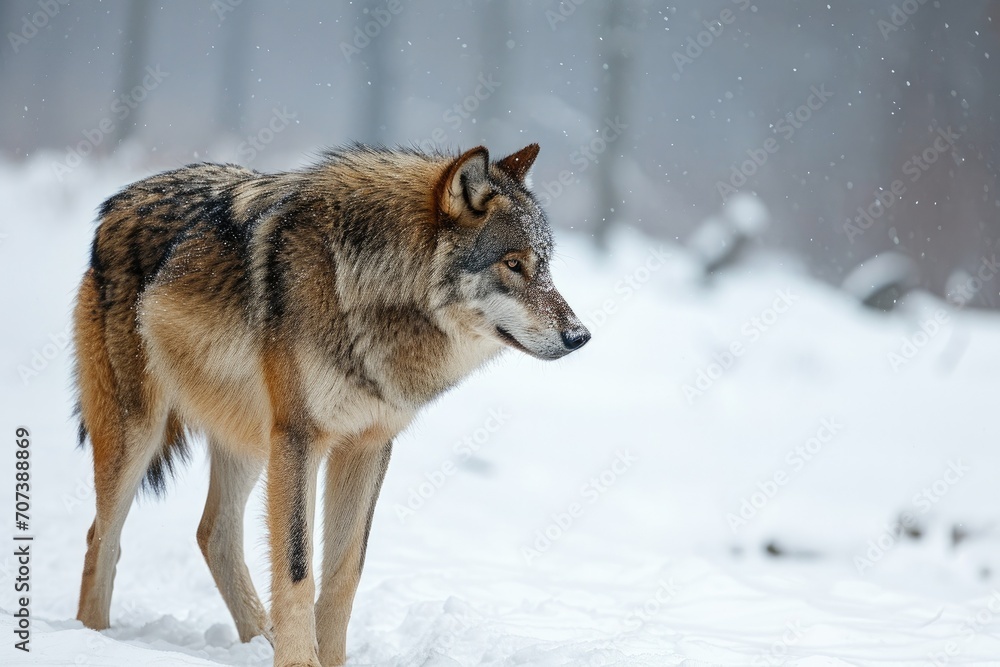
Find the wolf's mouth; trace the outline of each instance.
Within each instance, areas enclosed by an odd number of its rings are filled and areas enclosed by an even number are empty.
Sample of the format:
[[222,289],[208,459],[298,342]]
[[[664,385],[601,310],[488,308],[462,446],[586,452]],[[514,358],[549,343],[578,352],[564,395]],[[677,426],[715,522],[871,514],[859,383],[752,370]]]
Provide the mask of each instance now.
[[496,326],[495,329],[501,339],[506,343],[512,347],[533,356],[535,355],[524,346],[512,335],[500,326]]

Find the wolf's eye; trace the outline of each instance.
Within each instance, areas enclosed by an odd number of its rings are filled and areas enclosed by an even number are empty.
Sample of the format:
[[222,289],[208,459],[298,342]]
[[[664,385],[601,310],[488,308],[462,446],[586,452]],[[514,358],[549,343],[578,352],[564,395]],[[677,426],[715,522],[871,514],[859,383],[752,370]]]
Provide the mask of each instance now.
[[503,262],[510,270],[516,273],[521,273],[523,268],[521,262],[516,259],[508,259]]

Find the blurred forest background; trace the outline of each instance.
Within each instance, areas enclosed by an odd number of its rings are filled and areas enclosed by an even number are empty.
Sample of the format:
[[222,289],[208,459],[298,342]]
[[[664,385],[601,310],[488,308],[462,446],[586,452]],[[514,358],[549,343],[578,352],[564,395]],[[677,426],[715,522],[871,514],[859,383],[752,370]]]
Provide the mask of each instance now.
[[[497,157],[536,140],[543,148],[532,179],[555,224],[580,230],[605,245],[615,227],[633,227],[655,236],[696,245],[714,263],[747,243],[794,252],[821,278],[839,284],[870,259],[894,250],[888,283],[906,289],[918,285],[944,295],[991,260],[997,247],[1000,194],[996,178],[1000,130],[1000,1],[876,0],[829,4],[824,0],[684,0],[666,3],[649,0],[537,0],[522,2],[379,0],[357,2],[214,0],[194,2],[9,0],[0,7],[4,41],[0,54],[0,157],[10,162],[38,160],[51,165],[55,189],[78,163],[114,155],[150,172],[199,160],[231,160],[259,169],[286,169],[314,160],[317,148],[355,140],[447,150],[487,144]],[[727,222],[723,204],[736,191],[752,192],[767,211],[767,225]],[[997,306],[997,291],[976,290],[970,305]]]

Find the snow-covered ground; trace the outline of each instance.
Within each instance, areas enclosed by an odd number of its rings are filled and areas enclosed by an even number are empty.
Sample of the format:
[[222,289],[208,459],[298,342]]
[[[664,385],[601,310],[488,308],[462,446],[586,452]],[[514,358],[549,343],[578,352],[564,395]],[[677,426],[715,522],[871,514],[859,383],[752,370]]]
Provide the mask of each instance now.
[[[762,255],[705,285],[691,256],[679,246],[623,233],[609,259],[596,255],[585,241],[561,230],[556,282],[594,331],[591,344],[563,361],[546,364],[512,353],[433,405],[398,442],[384,487],[348,637],[349,661],[356,665],[713,665],[996,664],[1000,659],[1000,556],[995,405],[1000,367],[1000,318],[954,308],[928,295],[914,294],[905,307],[889,315],[864,310],[845,294],[811,279],[789,258]],[[57,665],[268,665],[273,653],[264,639],[241,645],[194,540],[208,484],[203,452],[181,473],[164,501],[140,500],[126,524],[109,631],[92,633],[74,620],[86,529],[94,515],[89,451],[74,449],[67,326],[74,290],[85,265],[95,206],[144,170],[120,164],[86,163],[57,184],[45,158],[0,168],[0,269],[3,279],[3,476],[4,541],[13,535],[14,429],[24,424],[32,433],[32,653],[12,649],[15,565],[12,540],[0,547],[0,663]],[[255,582],[266,595],[268,576],[260,488],[248,510],[246,548]]]

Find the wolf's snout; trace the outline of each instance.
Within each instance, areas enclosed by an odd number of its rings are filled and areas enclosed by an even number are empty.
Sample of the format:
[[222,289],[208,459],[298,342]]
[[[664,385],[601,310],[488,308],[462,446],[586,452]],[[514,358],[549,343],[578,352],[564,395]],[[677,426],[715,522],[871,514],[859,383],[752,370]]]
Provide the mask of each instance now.
[[591,337],[590,332],[585,328],[580,328],[562,332],[561,337],[564,345],[568,350],[573,351],[579,349],[589,341]]

